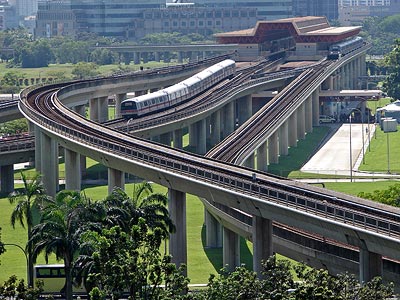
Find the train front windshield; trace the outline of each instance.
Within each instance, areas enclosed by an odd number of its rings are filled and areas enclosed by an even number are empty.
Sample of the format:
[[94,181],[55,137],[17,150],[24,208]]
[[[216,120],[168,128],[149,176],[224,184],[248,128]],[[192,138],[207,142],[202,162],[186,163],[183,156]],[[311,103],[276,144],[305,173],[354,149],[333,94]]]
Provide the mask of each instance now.
[[125,101],[121,103],[121,114],[124,116],[130,116],[137,115],[137,109],[136,102],[132,101]]

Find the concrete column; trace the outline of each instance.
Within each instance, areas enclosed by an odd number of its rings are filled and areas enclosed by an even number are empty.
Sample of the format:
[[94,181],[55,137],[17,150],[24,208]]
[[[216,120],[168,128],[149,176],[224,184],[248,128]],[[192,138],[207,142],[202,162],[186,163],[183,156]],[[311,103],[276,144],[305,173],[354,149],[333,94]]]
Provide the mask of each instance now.
[[215,217],[206,210],[205,211],[205,216],[206,238],[206,247],[211,248],[218,248],[222,247],[222,227]]
[[158,52],[156,52],[154,53],[155,59],[156,62],[160,62],[160,53]]
[[198,139],[197,144],[197,148],[196,153],[201,154],[205,154],[207,149],[206,148],[206,120],[204,119],[201,120],[196,123],[196,125],[198,134],[197,137]]
[[42,132],[41,137],[41,167],[42,171],[41,172],[43,176],[43,184],[45,188],[48,195],[54,198],[58,189],[58,144],[48,136]]
[[[86,174],[86,156],[80,154],[79,156],[80,166],[81,177],[80,178]],[[79,114],[85,118],[86,118],[86,106],[84,105],[79,105],[74,107],[74,110]],[[80,184],[79,185],[80,187]]]
[[98,105],[99,119],[99,123],[106,122],[108,119],[108,96],[98,97]]
[[382,276],[383,270],[382,256],[379,254],[371,252],[365,249],[360,249],[359,265],[360,269],[360,281],[361,283],[365,283],[377,276]]
[[267,154],[268,144],[269,143],[265,142],[258,147],[257,152],[257,170],[262,171],[268,171],[268,156]]
[[340,69],[340,74],[341,78],[340,83],[340,90],[346,89],[345,88],[345,68],[343,65]]
[[121,116],[121,105],[122,101],[126,99],[127,95],[126,93],[122,93],[120,94],[116,94],[115,97],[115,118],[120,118]]
[[160,137],[160,143],[165,144],[163,145],[171,146],[171,135],[168,131],[167,133],[161,134]]
[[255,167],[255,157],[253,152],[249,157],[245,160],[244,165],[245,166],[249,168],[254,169]]
[[298,135],[298,139],[301,140],[305,139],[305,107],[303,102],[298,108],[297,111],[297,125]]
[[89,115],[90,120],[97,122],[99,122],[99,114],[97,98],[93,98],[89,100],[89,104],[90,116]]
[[224,124],[223,133],[224,137],[225,137],[234,131],[235,120],[234,107],[234,103],[233,101],[229,103],[224,107]]
[[194,123],[189,125],[189,146],[195,148],[197,147],[198,137],[197,138],[198,133],[197,131],[197,127],[196,123]]
[[334,82],[333,75],[330,75],[328,79],[329,80],[328,83],[328,88],[329,90],[333,90],[334,88]]
[[211,137],[211,117],[209,116],[205,118],[206,126],[206,140],[209,141],[210,141]]
[[289,118],[289,130],[288,128],[289,136],[289,147],[296,147],[297,145],[297,113],[295,112],[293,112],[291,116]]
[[134,52],[134,64],[140,64],[140,52]]
[[168,206],[170,217],[172,221],[176,228],[176,232],[171,234],[170,233],[169,248],[169,252],[172,257],[172,262],[178,266],[182,264],[187,264],[187,245],[186,222],[186,194],[177,190],[169,189],[168,194],[169,199]]
[[313,126],[319,126],[320,107],[319,106],[319,91],[317,88],[312,94],[312,122]]
[[178,130],[174,130],[173,135],[173,147],[178,149],[182,149],[183,147],[183,143],[182,138],[183,134],[182,133],[182,129],[176,129]]
[[112,194],[111,193],[114,188],[114,187],[118,187],[122,189],[124,189],[125,183],[125,176],[124,172],[116,169],[110,168],[108,168],[108,194]]
[[179,51],[178,51],[177,55],[178,61],[178,63],[183,63],[183,52]]
[[214,146],[220,142],[221,138],[221,117],[220,110],[218,110],[211,115],[211,122],[210,120],[211,126],[211,145]]
[[312,111],[312,104],[313,106],[312,99],[312,95],[310,95],[305,101],[303,105],[304,105],[305,113],[305,132],[310,133],[313,131],[312,120],[313,122]]
[[142,53],[142,57],[143,61],[144,64],[148,63],[148,54],[149,53],[146,52]]
[[65,189],[69,190],[73,190],[80,191],[81,189],[81,172],[80,157],[79,153],[76,152],[65,148]]
[[260,278],[261,276],[261,270],[262,272],[261,261],[266,260],[273,254],[273,236],[272,231],[273,227],[272,225],[272,221],[258,216],[253,216],[252,232],[253,248],[253,270],[257,273]]
[[269,162],[270,164],[279,162],[279,152],[278,137],[278,133],[276,130],[268,139],[268,152]]
[[227,268],[228,271],[232,271],[238,266],[240,266],[240,239],[239,235],[229,229],[225,227],[223,229],[223,266]]
[[1,193],[6,194],[8,194],[14,191],[14,166],[15,165],[12,164],[8,165],[4,165],[0,166],[0,178],[1,182],[0,189]]
[[40,127],[35,125],[35,129],[34,127],[35,133],[35,167],[36,171],[40,173],[42,172],[41,165],[41,132]]
[[251,95],[247,95],[237,100],[238,108],[238,112],[239,126],[241,125],[248,119],[252,116],[252,97]]
[[289,140],[288,125],[288,121],[286,121],[280,126],[279,131],[279,151],[280,155],[288,155]]

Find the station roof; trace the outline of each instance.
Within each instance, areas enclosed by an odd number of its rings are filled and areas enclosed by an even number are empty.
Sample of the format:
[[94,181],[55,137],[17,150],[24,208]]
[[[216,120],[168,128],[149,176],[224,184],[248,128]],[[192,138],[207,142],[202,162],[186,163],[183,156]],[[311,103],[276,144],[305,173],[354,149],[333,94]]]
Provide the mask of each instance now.
[[306,43],[327,42],[334,43],[356,35],[360,32],[361,28],[360,26],[343,27],[331,27],[326,17],[306,16],[308,17],[299,17],[283,19],[271,21],[258,21],[254,28],[230,32],[214,34],[218,43],[224,44],[228,43],[245,44],[259,44],[264,42],[292,36],[298,43]]

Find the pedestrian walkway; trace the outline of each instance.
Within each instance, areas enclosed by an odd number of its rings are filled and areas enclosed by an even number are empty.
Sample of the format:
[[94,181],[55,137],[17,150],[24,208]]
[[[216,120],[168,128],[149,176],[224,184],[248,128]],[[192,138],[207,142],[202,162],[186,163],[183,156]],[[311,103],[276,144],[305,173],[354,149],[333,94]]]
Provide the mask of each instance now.
[[[369,129],[367,124],[355,124],[343,123],[337,129],[326,142],[311,158],[301,169],[302,172],[321,174],[321,178],[324,175],[336,175],[340,177],[346,176],[351,177],[372,177],[378,180],[387,179],[400,179],[400,175],[394,174],[358,171],[358,169],[363,159],[363,155],[368,148],[370,140],[373,135],[376,128],[374,124],[369,124]],[[345,181],[350,179],[331,179],[334,181],[344,180]]]

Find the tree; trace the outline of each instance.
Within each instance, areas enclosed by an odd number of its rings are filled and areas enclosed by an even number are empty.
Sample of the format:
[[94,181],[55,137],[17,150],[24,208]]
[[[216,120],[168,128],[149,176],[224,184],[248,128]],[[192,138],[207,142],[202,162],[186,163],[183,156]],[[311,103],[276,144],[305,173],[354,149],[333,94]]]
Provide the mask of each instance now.
[[383,203],[388,205],[400,207],[400,184],[394,184],[383,190],[376,190],[371,193],[362,192],[358,194],[359,197],[369,199],[378,202]]
[[75,64],[81,62],[87,62],[90,52],[90,44],[86,41],[82,41],[64,40],[59,46],[56,52],[56,58],[59,63],[71,63]]
[[[1,226],[0,228],[0,255],[2,255],[6,250],[3,243],[2,244],[1,237]],[[0,263],[1,265],[1,260]]]
[[[109,229],[105,229],[100,233],[93,231],[86,232],[82,237],[81,244],[91,248],[92,252],[91,256],[93,267],[88,279],[93,285],[97,287],[91,294],[95,293],[99,295],[112,297],[117,300],[124,291],[129,291],[129,299],[179,299],[183,299],[187,293],[189,280],[182,275],[184,269],[177,270],[174,264],[172,264],[170,256],[161,256],[159,249],[163,240],[167,237],[165,232],[158,228],[151,229],[143,218],[139,218],[137,225],[133,225],[130,232],[126,232],[118,226],[113,227]],[[163,282],[165,285],[164,289],[159,288]]]
[[97,65],[93,63],[89,63],[79,62],[74,67],[71,72],[75,79],[82,79],[92,77],[98,75],[98,72],[95,70],[99,67]]
[[385,62],[387,66],[389,71],[389,75],[385,81],[383,85],[383,90],[391,97],[395,99],[400,99],[400,39],[395,39],[395,45],[393,49],[385,58]]
[[91,219],[97,219],[97,215],[90,215],[90,211],[88,208],[91,204],[90,200],[83,196],[79,192],[73,191],[62,191],[57,193],[55,201],[44,209],[40,223],[33,227],[31,239],[27,242],[33,251],[32,257],[35,262],[40,253],[44,252],[46,263],[48,262],[48,258],[51,253],[55,253],[57,260],[64,260],[66,281],[65,290],[66,300],[72,300],[72,269],[74,257],[79,248],[79,240],[80,234],[89,228],[92,224]]
[[158,228],[160,229],[166,234],[174,232],[175,228],[169,216],[168,210],[166,207],[168,199],[165,195],[158,193],[154,193],[151,183],[143,182],[134,186],[133,194],[131,199],[121,188],[114,188],[112,192],[105,200],[105,204],[107,208],[107,218],[110,227],[111,226],[119,225],[126,233],[130,231],[133,225],[137,225],[140,218],[143,218],[151,229]]
[[[21,172],[21,177],[23,184],[22,191],[16,191],[12,193],[8,197],[10,204],[15,205],[11,215],[11,223],[14,229],[16,222],[19,222],[24,229],[27,224],[28,241],[32,238],[33,217],[33,209],[43,207],[49,200],[42,182],[40,173],[36,173],[31,180],[28,180],[25,174]],[[28,285],[33,286],[33,273],[32,250],[28,243],[27,247],[29,272],[28,273]]]
[[26,286],[23,279],[18,281],[17,276],[13,275],[6,281],[5,281],[3,285],[0,285],[0,299],[13,299],[34,300],[38,299],[43,290],[43,282],[41,281],[36,282],[35,287],[30,286]]

